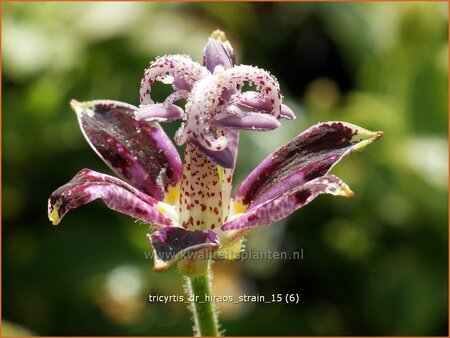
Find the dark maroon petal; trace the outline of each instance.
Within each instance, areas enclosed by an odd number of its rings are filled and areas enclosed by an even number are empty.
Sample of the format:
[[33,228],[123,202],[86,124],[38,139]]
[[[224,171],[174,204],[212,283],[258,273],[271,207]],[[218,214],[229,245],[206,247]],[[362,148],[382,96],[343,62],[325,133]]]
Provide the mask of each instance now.
[[[150,242],[154,251],[154,271],[164,271],[175,262],[182,258],[195,258],[195,252],[200,250],[207,249],[211,250],[216,249],[219,245],[219,238],[215,232],[207,230],[199,231],[190,231],[177,227],[164,227],[148,236]],[[207,253],[201,253],[205,255]]]
[[355,150],[359,149],[381,137],[382,132],[371,132],[357,126],[342,122],[328,122],[316,125],[302,133],[293,140],[270,155],[250,174],[237,190],[234,196],[235,203],[243,205],[255,205],[278,196],[311,180],[324,175],[346,155]]
[[237,216],[222,226],[222,230],[237,230],[246,229],[258,226],[267,225],[283,219],[298,209],[309,203],[314,199],[321,194],[329,194],[339,196],[352,197],[353,193],[346,184],[337,177],[332,175],[327,175],[319,177],[300,186],[295,189],[273,199],[251,207],[243,213]]
[[81,206],[99,198],[110,208],[139,220],[156,225],[174,225],[172,219],[157,211],[160,202],[136,189],[125,182],[112,176],[106,175],[87,169],[83,169],[69,182],[52,193],[48,202],[48,215],[53,224],[57,225],[68,211]]
[[133,112],[139,108],[121,102],[101,100],[81,103],[72,100],[71,105],[77,114],[82,131],[90,145],[99,155],[114,171],[128,182],[137,188],[159,200],[163,200],[170,187],[176,187],[181,179],[182,163],[176,149],[159,124],[136,120]]

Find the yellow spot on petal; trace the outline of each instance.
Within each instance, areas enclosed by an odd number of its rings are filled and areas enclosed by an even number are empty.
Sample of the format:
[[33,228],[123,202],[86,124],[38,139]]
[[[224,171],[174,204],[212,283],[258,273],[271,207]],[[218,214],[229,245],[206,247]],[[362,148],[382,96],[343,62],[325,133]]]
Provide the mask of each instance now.
[[48,215],[49,219],[52,223],[54,225],[58,225],[61,219],[59,217],[59,210],[62,204],[62,200],[60,198],[53,206],[49,206],[49,210]]
[[174,207],[163,202],[159,202],[155,205],[155,209],[159,211],[161,213],[170,218],[176,223],[178,223],[179,219],[178,213]]
[[224,172],[224,171],[223,167],[222,167],[218,165],[217,168],[219,180],[219,187],[221,187],[223,182]]
[[170,205],[174,205],[177,203],[178,203],[180,195],[180,186],[178,185],[176,186],[168,186],[168,190],[165,194],[164,202]]
[[239,201],[235,201],[234,200],[232,209],[234,213],[234,214],[238,214],[242,213],[247,210],[248,206],[249,205],[244,204]]

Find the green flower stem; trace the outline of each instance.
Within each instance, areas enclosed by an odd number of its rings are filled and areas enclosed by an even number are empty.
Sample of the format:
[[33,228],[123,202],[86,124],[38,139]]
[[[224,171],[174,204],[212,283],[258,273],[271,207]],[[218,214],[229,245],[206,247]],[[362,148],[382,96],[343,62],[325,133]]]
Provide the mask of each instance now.
[[211,268],[209,263],[209,266],[205,274],[198,277],[187,277],[187,287],[191,303],[191,310],[194,318],[196,335],[203,336],[219,336],[217,315],[212,301],[211,300]]

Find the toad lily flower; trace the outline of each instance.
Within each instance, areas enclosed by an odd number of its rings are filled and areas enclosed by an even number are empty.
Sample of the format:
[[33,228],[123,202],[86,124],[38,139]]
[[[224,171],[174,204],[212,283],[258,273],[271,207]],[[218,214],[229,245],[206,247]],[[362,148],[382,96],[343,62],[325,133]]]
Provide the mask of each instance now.
[[[319,195],[352,196],[352,192],[343,181],[329,172],[342,158],[381,137],[382,132],[372,132],[351,124],[342,122],[326,122],[313,126],[267,157],[244,181],[231,198],[231,186],[237,151],[239,129],[269,131],[280,126],[279,118],[293,119],[295,114],[283,103],[278,82],[269,72],[255,67],[234,64],[233,50],[222,32],[214,32],[205,47],[203,66],[182,55],[171,55],[158,58],[152,62],[142,78],[139,107],[116,101],[102,100],[81,103],[73,100],[71,104],[77,115],[83,134],[93,149],[121,179],[86,169],[81,170],[70,182],[56,190],[49,198],[48,215],[55,226],[68,211],[99,198],[110,208],[154,226],[148,236],[154,251],[155,271],[162,271],[181,259],[179,266],[182,272],[188,275],[194,275],[199,272],[190,268],[195,259],[185,257],[189,253],[224,253],[227,258],[240,251],[242,238],[251,228],[276,222],[309,203]],[[182,125],[175,137],[177,144],[186,144],[183,164],[175,147],[158,123],[182,119]],[[174,91],[161,103],[155,103],[151,97],[151,89],[156,81],[171,85]],[[243,91],[244,83],[256,87],[256,91]],[[184,109],[173,103],[182,99],[187,100]]]

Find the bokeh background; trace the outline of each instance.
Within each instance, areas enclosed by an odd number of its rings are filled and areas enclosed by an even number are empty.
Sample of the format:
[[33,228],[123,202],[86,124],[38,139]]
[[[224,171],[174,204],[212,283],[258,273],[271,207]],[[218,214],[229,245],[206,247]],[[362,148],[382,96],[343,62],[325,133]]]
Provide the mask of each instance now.
[[[106,98],[137,104],[140,79],[145,66],[158,55],[173,53],[189,54],[200,62],[203,46],[213,29],[224,30],[236,50],[238,62],[267,68],[279,79],[287,103],[296,113],[297,121],[285,121],[279,130],[266,133],[243,132],[235,180],[236,185],[272,151],[317,121],[343,120],[386,133],[383,139],[332,169],[357,192],[353,200],[322,196],[281,223],[251,233],[247,242],[247,251],[303,251],[303,260],[217,262],[214,266],[216,295],[299,293],[300,304],[219,304],[222,326],[228,335],[448,335],[448,308],[447,145],[448,121],[448,14],[447,3],[57,3],[2,3],[2,296],[3,334],[30,333],[40,335],[191,335],[190,314],[183,303],[156,304],[147,302],[148,294],[183,294],[182,278],[175,269],[161,275],[152,271],[152,262],[144,258],[147,250],[146,227],[112,211],[97,201],[70,213],[56,229],[47,220],[47,198],[54,189],[67,182],[79,169],[86,168],[111,173],[85,142],[68,102],[73,98],[84,100]],[[164,125],[171,136],[177,125]],[[155,94],[163,98],[164,89]]]

